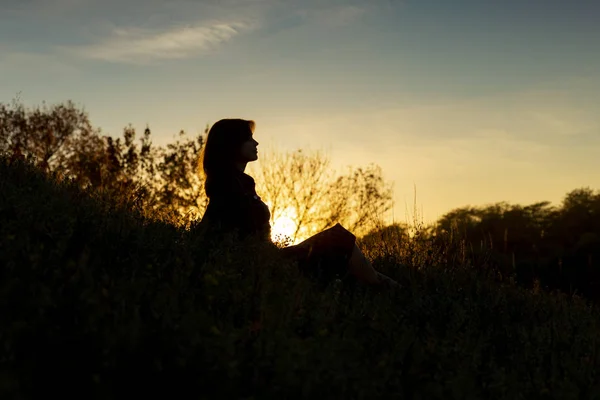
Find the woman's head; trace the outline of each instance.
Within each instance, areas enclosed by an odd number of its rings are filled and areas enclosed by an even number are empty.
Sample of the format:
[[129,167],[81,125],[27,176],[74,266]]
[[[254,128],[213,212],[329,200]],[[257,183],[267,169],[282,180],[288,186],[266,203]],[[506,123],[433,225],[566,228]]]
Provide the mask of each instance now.
[[222,119],[215,123],[209,131],[202,155],[202,169],[208,181],[212,176],[231,169],[236,168],[238,164],[243,164],[258,159],[256,148],[258,144],[252,137],[254,131],[255,125],[254,121],[241,119]]
[[[252,137],[255,126],[255,122],[251,120],[235,119],[222,119],[215,123],[209,131],[203,151],[202,162],[202,166],[205,174],[217,173],[221,170],[235,167],[236,163],[243,161],[247,155],[249,144],[246,142],[253,141]],[[244,160],[247,162],[252,160]]]

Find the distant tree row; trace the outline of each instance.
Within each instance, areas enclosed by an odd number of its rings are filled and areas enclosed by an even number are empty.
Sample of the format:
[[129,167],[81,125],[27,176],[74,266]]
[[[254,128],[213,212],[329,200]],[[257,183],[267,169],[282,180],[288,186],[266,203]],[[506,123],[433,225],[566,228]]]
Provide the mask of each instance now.
[[432,233],[438,238],[459,235],[471,246],[469,251],[473,254],[484,250],[489,254],[488,261],[490,265],[506,276],[512,275],[522,284],[530,286],[536,281],[550,289],[556,289],[569,293],[578,293],[586,297],[600,300],[600,192],[589,188],[579,188],[568,193],[559,206],[551,206],[549,202],[540,202],[525,206],[501,203],[480,207],[466,207],[454,210],[442,217],[436,225]]
[[[513,280],[526,287],[538,285],[543,288],[581,295],[586,298],[600,301],[600,192],[589,188],[579,188],[567,193],[560,205],[554,207],[547,201],[526,205],[512,205],[505,202],[476,207],[467,206],[450,211],[440,218],[437,222],[414,233],[414,228],[405,224],[396,224],[370,233],[363,238],[364,243],[391,242],[394,250],[410,263],[418,264],[407,252],[415,248],[428,249],[439,257],[432,259],[449,263],[468,264],[474,267],[487,269],[501,280]],[[425,252],[411,251],[422,257]]]

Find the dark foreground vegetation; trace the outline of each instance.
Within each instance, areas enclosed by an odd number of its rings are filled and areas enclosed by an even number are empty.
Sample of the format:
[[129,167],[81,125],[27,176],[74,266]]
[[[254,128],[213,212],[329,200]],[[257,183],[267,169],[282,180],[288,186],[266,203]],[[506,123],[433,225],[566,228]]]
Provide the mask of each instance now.
[[76,183],[54,178],[25,162],[0,157],[0,399],[69,396],[92,399],[159,397],[178,398],[337,398],[506,399],[600,399],[599,311],[576,296],[519,287],[474,261],[467,261],[459,239],[449,237],[447,244],[410,240],[392,243],[372,238],[363,242],[378,269],[403,283],[404,288],[396,293],[376,293],[345,282],[333,282],[324,289],[301,277],[293,265],[283,263],[274,250],[249,241],[242,247],[226,242],[208,251],[209,238],[205,238],[192,226],[188,229],[148,218],[134,200],[98,190],[80,188]]

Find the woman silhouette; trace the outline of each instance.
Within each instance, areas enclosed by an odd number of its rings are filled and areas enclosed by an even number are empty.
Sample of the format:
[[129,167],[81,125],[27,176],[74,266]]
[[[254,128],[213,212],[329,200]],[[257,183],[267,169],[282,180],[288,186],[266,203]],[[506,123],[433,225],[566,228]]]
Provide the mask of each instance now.
[[[200,224],[213,231],[228,232],[237,231],[240,239],[253,234],[270,243],[270,212],[267,206],[256,193],[254,178],[244,173],[247,163],[258,160],[257,142],[253,137],[255,121],[239,119],[222,119],[214,124],[209,131],[202,157],[202,167],[206,177],[205,188],[209,203]],[[301,271],[322,281],[329,281],[337,277],[352,275],[359,281],[368,285],[385,288],[398,287],[397,282],[376,271],[357,246],[355,236],[338,224],[313,236],[299,244],[280,249],[284,255],[297,260]]]

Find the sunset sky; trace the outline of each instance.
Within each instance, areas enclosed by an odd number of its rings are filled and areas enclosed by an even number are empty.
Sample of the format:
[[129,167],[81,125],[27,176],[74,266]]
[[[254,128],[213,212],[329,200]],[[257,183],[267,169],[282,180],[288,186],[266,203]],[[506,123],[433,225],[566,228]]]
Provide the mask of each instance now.
[[112,136],[119,136],[129,122],[141,132],[148,123],[158,144],[168,143],[181,128],[194,135],[220,118],[238,117],[256,120],[259,149],[273,145],[284,149],[307,148],[328,150],[335,168],[379,163],[395,190],[394,220],[406,221],[406,207],[412,207],[414,185],[424,221],[432,221],[454,208],[503,201],[524,204],[545,200],[558,204],[569,190],[586,186],[600,190],[600,0],[553,0],[405,0],[335,1],[297,0],[0,0],[0,102],[8,103],[18,95],[27,106],[71,100],[88,110],[93,124]]

